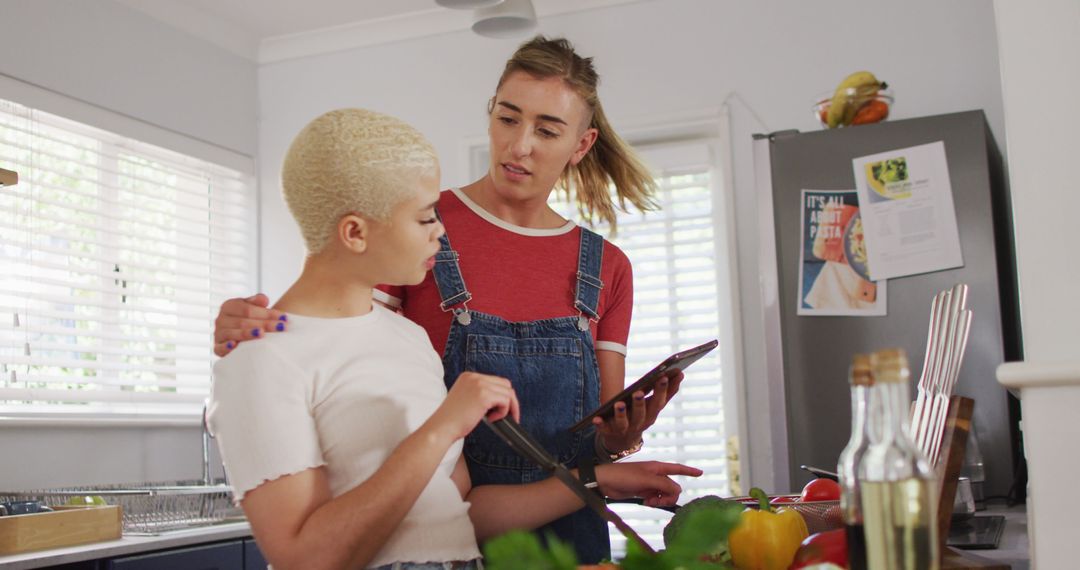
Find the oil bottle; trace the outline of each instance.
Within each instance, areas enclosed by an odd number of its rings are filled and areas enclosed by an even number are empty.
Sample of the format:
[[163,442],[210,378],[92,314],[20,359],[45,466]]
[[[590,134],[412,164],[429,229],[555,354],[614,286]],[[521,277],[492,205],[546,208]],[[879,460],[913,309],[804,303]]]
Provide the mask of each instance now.
[[870,390],[870,410],[868,425],[869,443],[858,470],[868,567],[874,570],[939,570],[940,564],[937,525],[937,486],[926,457],[909,438],[910,374],[906,354],[900,348],[874,352],[870,362],[874,383]]

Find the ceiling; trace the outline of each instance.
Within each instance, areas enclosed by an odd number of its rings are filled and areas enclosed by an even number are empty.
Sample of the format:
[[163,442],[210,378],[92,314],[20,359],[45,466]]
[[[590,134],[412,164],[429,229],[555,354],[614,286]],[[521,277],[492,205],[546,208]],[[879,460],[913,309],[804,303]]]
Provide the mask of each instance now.
[[[245,58],[264,63],[404,39],[468,29],[471,23],[471,11],[444,9],[431,0],[114,0],[177,29],[215,44]],[[532,0],[539,18],[559,14],[633,2],[642,0]]]

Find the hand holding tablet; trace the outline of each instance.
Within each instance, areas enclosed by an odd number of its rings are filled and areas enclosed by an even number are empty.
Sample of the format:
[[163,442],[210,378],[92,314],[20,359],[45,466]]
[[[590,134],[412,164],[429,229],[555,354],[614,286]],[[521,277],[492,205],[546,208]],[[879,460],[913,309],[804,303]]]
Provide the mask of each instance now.
[[594,417],[598,417],[606,419],[614,415],[616,403],[621,402],[629,406],[634,393],[640,391],[648,395],[653,389],[656,383],[685,369],[719,345],[717,340],[713,340],[696,347],[673,354],[621,392],[603,404],[597,409],[569,428],[572,431],[577,431],[592,425]]

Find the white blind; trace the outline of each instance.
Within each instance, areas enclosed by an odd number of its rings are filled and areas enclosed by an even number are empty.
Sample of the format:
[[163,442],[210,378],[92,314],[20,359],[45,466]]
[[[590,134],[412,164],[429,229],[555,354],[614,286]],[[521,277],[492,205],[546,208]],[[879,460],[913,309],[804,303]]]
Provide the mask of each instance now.
[[0,245],[3,249],[0,271],[0,413],[71,416],[101,414],[159,418],[196,417],[209,390],[212,359],[212,320],[221,301],[253,289],[254,198],[248,175],[0,99],[0,167],[19,172],[19,185],[0,188]]
[[[701,140],[636,147],[654,174],[659,187],[659,212],[618,214],[618,235],[612,236],[605,225],[594,228],[624,251],[634,266],[634,308],[626,361],[627,383],[631,383],[673,352],[677,352],[716,338],[725,343],[720,315],[726,312],[720,304],[729,298],[720,265],[735,262],[718,256],[717,252],[726,251],[725,235],[714,223],[724,187],[716,148],[706,140]],[[737,492],[737,459],[729,462],[729,431],[725,426],[721,354],[727,352],[720,347],[688,369],[678,396],[668,404],[655,425],[646,434],[646,447],[631,460],[658,460],[685,463],[705,470],[704,477],[682,480],[684,491],[680,504],[709,493],[727,497]],[[613,508],[654,547],[663,548],[662,530],[671,515],[659,509],[617,504]],[[568,218],[579,219],[576,211],[562,195],[553,194],[552,207]],[[625,538],[612,528],[613,555],[621,556],[625,548]]]

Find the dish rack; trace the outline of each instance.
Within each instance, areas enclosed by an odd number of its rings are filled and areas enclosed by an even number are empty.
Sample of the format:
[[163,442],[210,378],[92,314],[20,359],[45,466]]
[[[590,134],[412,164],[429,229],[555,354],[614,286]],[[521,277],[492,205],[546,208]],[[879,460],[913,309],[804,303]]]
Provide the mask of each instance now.
[[39,500],[50,506],[66,505],[72,498],[87,497],[100,497],[107,504],[120,506],[122,513],[122,530],[125,535],[156,535],[163,532],[235,521],[245,520],[242,511],[233,505],[231,487],[223,484],[206,485],[199,481],[176,481],[170,482],[103,485],[10,492],[0,491],[0,501],[25,500]]

